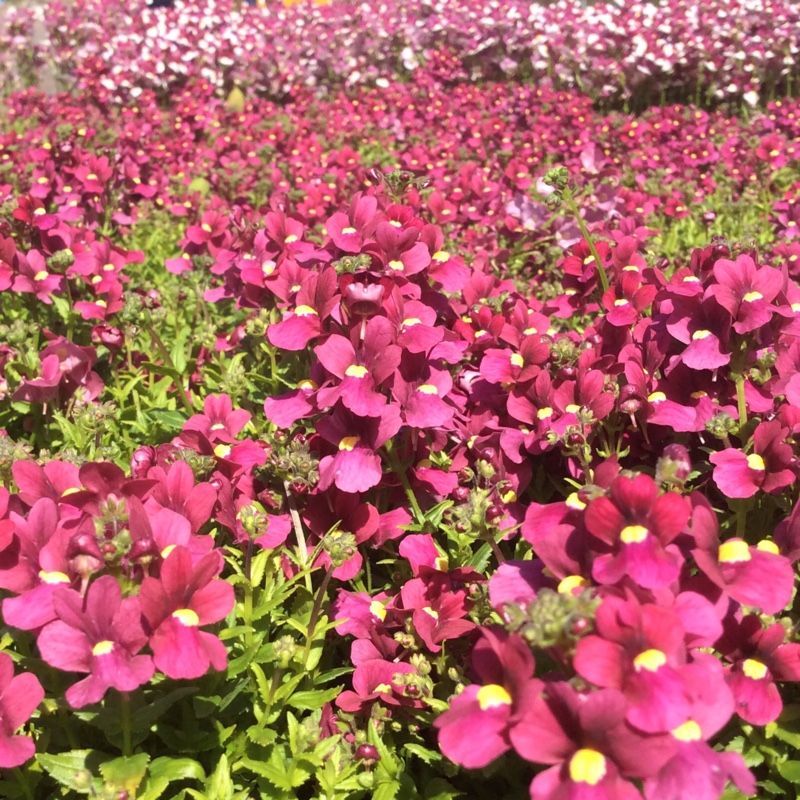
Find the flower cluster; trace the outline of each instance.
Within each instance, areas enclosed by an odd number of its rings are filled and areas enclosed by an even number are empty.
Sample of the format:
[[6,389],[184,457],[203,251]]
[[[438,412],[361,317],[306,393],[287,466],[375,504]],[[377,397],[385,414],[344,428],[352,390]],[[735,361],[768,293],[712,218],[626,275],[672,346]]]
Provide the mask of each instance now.
[[[225,669],[227,652],[217,637],[200,628],[220,621],[233,609],[233,587],[218,578],[224,562],[211,537],[197,533],[209,517],[217,495],[210,483],[195,484],[189,464],[175,459],[168,468],[154,467],[146,477],[127,478],[119,467],[106,463],[76,465],[54,460],[43,467],[24,459],[13,464],[13,478],[20,491],[7,504],[0,586],[11,594],[1,605],[5,622],[15,628],[34,632],[43,660],[65,672],[89,674],[66,691],[67,702],[76,709],[100,701],[110,687],[127,693],[150,681],[156,669],[172,678],[198,678],[211,668]],[[149,645],[152,655],[140,652]]]
[[[716,800],[731,781],[741,793],[787,791],[794,774],[774,742],[797,743],[793,722],[800,656],[793,596],[800,524],[795,501],[800,440],[800,102],[778,98],[743,119],[729,109],[665,104],[637,115],[607,110],[573,88],[576,74],[597,98],[642,100],[658,81],[667,95],[710,85],[707,101],[784,85],[796,55],[795,8],[784,3],[507,6],[464,5],[249,7],[176,3],[175,10],[108,8],[107,42],[69,6],[50,5],[49,39],[14,66],[30,78],[41,57],[75,81],[74,94],[11,93],[0,121],[0,606],[7,633],[0,656],[0,768],[13,768],[36,754],[42,769],[15,772],[22,797],[56,793],[55,785],[104,797],[158,795],[171,780],[204,782],[204,794],[391,796],[432,776],[443,798],[481,795],[489,778],[498,797]],[[5,16],[12,60],[42,12],[32,9]],[[671,13],[675,29],[692,28],[692,52],[662,28]],[[147,761],[166,744],[181,756]]]
[[[3,43],[7,70],[20,60],[23,72],[38,62],[52,64],[63,78],[114,99],[135,98],[146,88],[169,94],[193,76],[205,78],[219,90],[235,84],[279,97],[305,85],[380,83],[410,74],[417,80],[460,82],[491,78],[549,80],[560,88],[578,88],[600,98],[636,98],[645,103],[673,93],[686,98],[700,88],[711,99],[745,98],[754,104],[761,90],[789,86],[799,50],[797,6],[784,0],[697,3],[681,0],[623,3],[548,3],[432,2],[416,0],[399,7],[378,4],[269,4],[263,8],[244,6],[232,0],[177,1],[174,10],[95,1],[79,10],[65,2],[11,13]],[[29,35],[37,23],[48,32],[43,41]]]

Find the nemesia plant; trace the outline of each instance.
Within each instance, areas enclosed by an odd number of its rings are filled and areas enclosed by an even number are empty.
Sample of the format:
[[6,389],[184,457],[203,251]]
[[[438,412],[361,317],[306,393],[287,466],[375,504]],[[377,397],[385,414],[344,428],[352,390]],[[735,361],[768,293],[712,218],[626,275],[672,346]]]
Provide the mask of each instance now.
[[[505,23],[475,3],[375,11],[336,3],[259,9],[185,3],[139,15],[109,4],[102,46],[89,20],[56,3],[35,48],[24,37],[42,12],[19,10],[5,18],[3,63],[19,86],[46,62],[72,90],[50,95],[7,83],[0,128],[0,577],[4,628],[0,656],[0,792],[2,796],[380,798],[704,798],[789,795],[796,785],[798,644],[794,592],[799,530],[796,506],[800,288],[796,235],[800,109],[788,95],[796,48],[789,5],[512,6]],[[661,30],[668,13],[720,41],[689,64],[684,41]],[[754,106],[748,114],[713,102],[735,98]],[[362,28],[391,46],[373,51]],[[616,101],[649,108],[633,115]]]

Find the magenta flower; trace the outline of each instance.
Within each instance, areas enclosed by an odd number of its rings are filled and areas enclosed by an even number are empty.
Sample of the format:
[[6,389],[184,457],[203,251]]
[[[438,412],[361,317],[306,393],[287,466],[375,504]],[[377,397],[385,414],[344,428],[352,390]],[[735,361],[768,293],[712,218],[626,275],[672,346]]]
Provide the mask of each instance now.
[[783,708],[783,703],[775,681],[800,681],[800,644],[785,642],[786,630],[782,624],[775,623],[763,629],[759,616],[750,614],[740,620],[728,619],[724,637],[717,647],[733,664],[727,675],[727,682],[734,695],[737,712],[742,719],[753,725],[763,726],[777,719]]
[[743,605],[759,608],[766,614],[776,614],[785,608],[791,599],[794,581],[792,565],[788,559],[779,553],[776,545],[770,541],[753,546],[739,538],[728,539],[720,544],[715,535],[713,541],[693,551],[694,560],[705,576],[721,592]]
[[545,691],[523,699],[521,717],[509,733],[514,750],[529,761],[552,766],[535,777],[530,788],[531,800],[641,800],[639,792],[626,778],[645,778],[654,776],[675,752],[675,746],[668,734],[648,735],[639,734],[625,722],[626,703],[622,693],[614,689],[605,689],[581,695],[567,683],[548,684]]
[[766,325],[773,315],[775,308],[772,303],[784,286],[784,277],[778,269],[766,266],[758,267],[752,258],[746,254],[740,254],[735,262],[727,259],[720,259],[714,264],[713,271],[717,284],[709,287],[707,294],[715,297],[717,301],[734,318],[733,327],[736,332],[742,334],[754,331]]
[[[733,711],[733,697],[725,684],[718,679],[723,669],[716,657],[706,654],[698,654],[694,662],[685,668],[687,695],[691,708],[688,718],[670,732],[672,756],[655,773],[645,776],[644,788],[646,800],[662,800],[667,797],[682,800],[717,800],[730,779],[746,796],[755,793],[755,781],[739,753],[715,751],[706,741],[717,733],[729,720]],[[709,679],[716,674],[717,679]]]
[[85,601],[78,592],[68,588],[59,588],[54,594],[54,606],[59,618],[45,626],[39,635],[37,643],[43,659],[52,666],[67,672],[89,673],[88,677],[71,686],[66,692],[66,699],[72,708],[79,708],[101,700],[110,687],[122,692],[129,692],[148,682],[154,673],[153,659],[147,655],[137,655],[147,642],[147,637],[142,629],[139,599],[135,597],[123,599],[119,584],[114,577],[107,575],[99,578],[90,585]]
[[776,493],[795,482],[795,472],[790,468],[794,462],[793,448],[784,441],[789,434],[789,428],[783,428],[778,420],[759,423],[752,437],[755,451],[748,455],[737,449],[731,448],[711,454],[710,461],[715,465],[713,476],[715,483],[726,496],[732,498],[745,498],[753,496],[759,489],[768,493]]
[[183,430],[196,430],[201,432],[212,442],[232,443],[238,434],[250,419],[250,413],[243,409],[234,410],[230,397],[226,394],[210,395],[204,399],[204,414],[195,414],[183,425]]
[[535,694],[542,690],[543,683],[533,678],[535,663],[529,647],[519,636],[507,634],[503,629],[484,628],[471,656],[471,671],[480,683],[467,686],[462,693],[453,697],[450,702],[450,708],[435,720],[434,725],[438,730],[440,749],[450,760],[469,769],[485,767],[511,748],[509,731],[513,725],[513,719],[521,710],[517,704],[526,688],[528,694]]
[[325,455],[319,462],[319,488],[323,490],[334,484],[344,492],[364,492],[381,482],[383,475],[380,455],[376,451],[399,431],[402,424],[399,409],[394,405],[387,405],[380,417],[360,417],[340,406],[330,415],[321,419],[317,424],[317,430],[322,437],[337,448],[336,455]]
[[331,335],[325,342],[314,349],[315,354],[325,369],[338,380],[332,387],[319,389],[317,400],[321,407],[331,407],[340,399],[345,407],[359,416],[380,416],[386,404],[386,398],[378,389],[394,372],[400,361],[401,349],[392,343],[393,333],[391,325],[385,317],[374,317],[365,323],[363,343],[358,341],[358,329],[354,330],[355,347],[351,340],[338,334]]
[[600,556],[594,561],[592,575],[600,584],[615,584],[626,574],[641,587],[653,589],[666,587],[678,577],[683,560],[679,550],[672,542],[685,528],[690,511],[687,501],[680,495],[670,492],[659,494],[658,486],[651,477],[641,474],[632,479],[624,476],[617,477],[606,496],[600,497],[589,503],[585,516],[585,525],[591,534],[613,548],[613,552]]
[[357,665],[352,678],[353,690],[345,690],[338,695],[335,702],[342,711],[352,713],[368,711],[375,701],[380,701],[383,705],[394,706],[416,704],[403,695],[403,688],[397,676],[418,673],[412,665],[405,662],[391,662],[376,657],[362,662]]
[[38,679],[32,673],[23,673],[15,676],[11,657],[5,653],[0,653],[0,769],[11,769],[24,763],[34,755],[35,747],[32,738],[22,735],[15,735],[16,731],[27,721],[44,698],[44,691]]
[[687,658],[683,627],[680,619],[673,611],[650,604],[642,605],[633,598],[626,600],[611,596],[604,598],[597,612],[596,623],[597,635],[589,635],[579,640],[574,659],[575,669],[580,676],[600,687],[620,689],[628,701],[626,720],[640,730],[650,732],[665,732],[682,723],[690,709],[684,695],[682,668]]
[[224,670],[227,663],[226,648],[215,634],[198,630],[200,626],[215,623],[227,616],[235,602],[233,587],[225,581],[213,579],[222,570],[223,560],[217,551],[208,553],[193,565],[191,554],[187,548],[178,546],[171,551],[161,566],[159,578],[145,577],[139,596],[142,612],[152,633],[150,641],[156,667],[172,679],[195,679],[206,673],[210,666],[219,671]]

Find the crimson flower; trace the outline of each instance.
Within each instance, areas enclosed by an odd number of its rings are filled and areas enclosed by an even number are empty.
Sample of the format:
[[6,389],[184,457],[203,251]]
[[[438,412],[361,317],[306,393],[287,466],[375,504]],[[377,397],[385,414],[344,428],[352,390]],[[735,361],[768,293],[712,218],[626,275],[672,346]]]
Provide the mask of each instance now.
[[135,655],[147,644],[147,637],[142,629],[139,599],[135,597],[123,599],[120,585],[113,576],[107,575],[99,578],[90,585],[85,601],[78,592],[68,588],[59,588],[54,594],[53,602],[58,619],[46,625],[39,635],[37,643],[43,659],[52,666],[67,672],[89,673],[88,677],[71,686],[66,692],[66,699],[72,708],[79,708],[101,700],[110,687],[122,692],[129,692],[148,682],[154,673],[153,659],[147,655]]
[[783,428],[778,420],[759,423],[752,437],[754,452],[748,455],[738,449],[730,448],[711,454],[710,461],[715,465],[713,476],[715,483],[726,496],[732,498],[747,498],[753,496],[759,489],[768,493],[777,493],[795,481],[795,472],[790,468],[794,461],[793,448],[784,441],[789,434],[789,428]]
[[597,498],[589,503],[585,516],[585,525],[591,534],[613,548],[613,552],[599,556],[594,562],[592,572],[594,579],[603,584],[615,584],[626,574],[641,587],[653,589],[666,587],[678,577],[683,560],[679,550],[672,542],[683,530],[689,518],[690,509],[686,500],[678,494],[670,492],[659,494],[658,486],[650,476],[642,474],[632,479],[624,476],[617,477],[606,496]]
[[800,644],[785,642],[786,630],[782,624],[776,623],[764,628],[758,616],[750,614],[741,619],[729,618],[726,623],[725,635],[717,647],[734,663],[727,675],[727,682],[734,695],[737,714],[749,724],[762,726],[776,720],[784,707],[775,681],[800,681]]
[[199,626],[215,623],[227,616],[235,602],[233,587],[227,582],[213,579],[222,569],[222,558],[217,551],[210,552],[193,564],[190,550],[178,545],[170,552],[161,566],[159,578],[146,577],[142,583],[139,598],[143,615],[152,633],[150,641],[156,667],[172,679],[195,679],[206,673],[211,665],[218,671],[224,670],[227,663],[227,650],[216,635],[199,630]]
[[15,676],[11,657],[5,653],[0,653],[0,769],[11,769],[24,763],[34,755],[35,747],[31,737],[14,734],[29,718],[44,698],[44,691],[38,679],[32,673],[25,673]]
[[340,406],[330,415],[321,419],[317,424],[317,430],[322,437],[337,448],[336,455],[325,455],[319,462],[319,487],[322,491],[334,484],[344,492],[364,492],[381,482],[383,475],[380,455],[376,451],[400,430],[401,424],[400,410],[394,405],[387,405],[380,417],[360,417]]
[[655,776],[676,750],[669,734],[641,735],[625,722],[626,703],[622,693],[614,689],[604,689],[586,694],[579,693],[566,682],[547,685],[545,692],[524,698],[521,704],[523,712],[518,722],[510,731],[510,739],[515,750],[527,760],[552,766],[535,777],[529,790],[533,800],[641,800],[639,792],[626,778],[644,778]]
[[780,270],[767,266],[758,267],[752,258],[746,254],[740,254],[735,262],[727,259],[720,259],[714,264],[713,273],[717,283],[708,288],[707,294],[715,297],[717,301],[734,318],[733,327],[736,332],[742,334],[754,331],[766,325],[773,315],[775,308],[772,303],[784,286],[784,278]]
[[451,699],[450,708],[435,720],[434,725],[438,729],[439,745],[444,755],[459,765],[471,769],[484,767],[511,748],[509,734],[515,715],[521,711],[517,703],[525,686],[533,695],[542,689],[543,683],[533,678],[535,663],[527,642],[498,628],[484,628],[471,656],[471,671],[480,683],[467,686],[462,693]]

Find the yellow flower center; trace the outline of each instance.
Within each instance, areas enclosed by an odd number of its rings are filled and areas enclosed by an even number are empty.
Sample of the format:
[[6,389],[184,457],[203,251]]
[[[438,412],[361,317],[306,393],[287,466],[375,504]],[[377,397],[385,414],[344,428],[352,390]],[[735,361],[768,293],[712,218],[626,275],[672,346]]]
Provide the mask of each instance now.
[[438,389],[435,385],[431,384],[421,384],[416,390],[427,395],[438,395]]
[[68,576],[62,572],[56,571],[49,571],[41,570],[38,574],[39,578],[45,583],[51,585],[65,583],[70,583],[70,580]]
[[752,557],[747,543],[740,539],[732,539],[721,544],[719,550],[718,559],[720,563],[733,563],[749,561]]
[[299,305],[295,310],[295,314],[302,317],[305,316],[318,316],[317,311],[311,307],[307,305]]
[[351,436],[349,437],[344,437],[340,442],[338,446],[340,451],[344,450],[349,452],[353,450],[360,440],[360,437],[356,436]]
[[639,543],[643,542],[649,534],[648,530],[645,526],[639,525],[629,525],[622,529],[620,536],[621,541],[626,544]]
[[342,229],[342,233],[345,234],[353,234],[357,232],[355,228],[349,226]]
[[490,684],[481,687],[478,691],[476,698],[481,709],[484,710],[505,705],[511,705],[512,699],[509,693],[503,686],[495,684]]
[[179,621],[183,625],[187,627],[197,627],[199,624],[199,617],[194,610],[186,608],[176,610],[172,613],[172,617]]
[[634,658],[633,663],[634,667],[637,672],[644,670],[651,672],[655,672],[661,667],[665,665],[667,660],[665,654],[661,651],[657,649],[649,649],[639,654]]
[[108,640],[104,640],[95,644],[92,650],[92,656],[101,656],[109,654],[114,650],[115,645],[113,641]]
[[747,659],[741,664],[743,673],[748,677],[755,680],[760,680],[766,677],[768,670],[767,666],[758,660],[752,659]]
[[680,741],[685,742],[697,741],[702,739],[702,732],[698,723],[693,720],[689,720],[671,731],[674,738]]
[[48,277],[48,273],[43,270],[38,272],[34,275],[34,280],[38,282],[44,280]]
[[361,379],[365,377],[368,373],[367,368],[361,365],[351,365],[346,369],[345,374],[346,376]]
[[369,609],[371,613],[380,620],[384,621],[386,617],[386,610],[384,604],[377,600],[373,600],[370,604]]
[[543,407],[537,411],[537,420],[543,420],[548,419],[553,416],[553,409],[550,407]]
[[747,464],[750,469],[761,472],[765,471],[765,463],[763,459],[760,455],[754,453],[747,456]]
[[763,299],[763,295],[757,291],[753,291],[746,293],[743,297],[743,302],[754,302],[757,300]]
[[220,444],[215,447],[213,451],[215,456],[219,458],[224,459],[230,454],[231,450],[231,446],[223,444]]
[[510,359],[511,364],[521,369],[524,365],[524,359],[522,355],[518,353],[513,353]]
[[607,772],[606,760],[602,753],[588,748],[584,748],[577,751],[569,761],[569,771],[571,780],[576,783],[586,783],[593,786],[597,784],[603,779]]
[[586,503],[582,501],[577,492],[572,492],[567,498],[565,502],[567,506],[571,509],[579,511],[586,509]]
[[702,340],[712,335],[709,330],[698,330],[692,334],[692,340]]
[[582,576],[578,575],[570,575],[561,580],[557,588],[558,593],[563,594],[571,594],[575,588],[582,588],[589,585],[588,580]]

